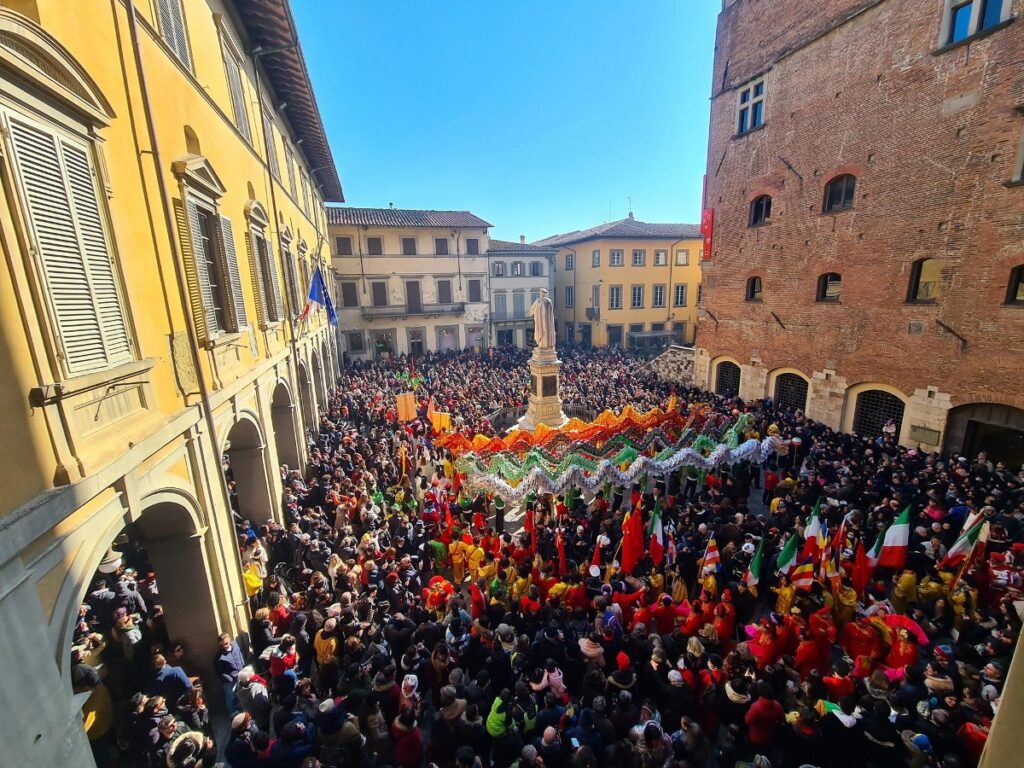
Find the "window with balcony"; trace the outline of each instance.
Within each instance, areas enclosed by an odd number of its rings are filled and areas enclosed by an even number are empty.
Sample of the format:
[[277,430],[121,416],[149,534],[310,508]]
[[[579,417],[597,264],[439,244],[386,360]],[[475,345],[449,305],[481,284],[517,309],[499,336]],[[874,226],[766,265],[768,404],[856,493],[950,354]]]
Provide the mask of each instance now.
[[375,256],[383,255],[383,243],[382,238],[378,236],[379,237],[368,237],[366,240],[368,255]]
[[437,300],[439,304],[449,304],[453,303],[453,296],[451,279],[437,280]]
[[388,286],[386,281],[373,281],[371,284],[371,289],[372,305],[375,307],[386,307],[389,305],[388,294]]

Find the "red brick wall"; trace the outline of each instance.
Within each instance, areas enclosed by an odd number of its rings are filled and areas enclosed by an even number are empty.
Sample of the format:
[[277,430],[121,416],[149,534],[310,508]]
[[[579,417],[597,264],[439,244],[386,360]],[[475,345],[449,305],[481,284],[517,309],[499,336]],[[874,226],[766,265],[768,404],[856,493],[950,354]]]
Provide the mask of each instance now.
[[[701,321],[697,346],[746,361],[757,355],[768,369],[791,366],[807,373],[831,368],[850,382],[887,381],[909,394],[930,384],[952,394],[954,403],[1012,398],[1024,391],[1024,307],[1003,307],[1011,267],[1024,263],[1024,186],[1004,186],[1013,177],[1024,126],[1024,115],[1014,108],[1024,104],[1024,0],[1014,0],[1014,23],[968,44],[937,54],[943,0],[736,0],[719,18],[707,178],[707,204],[716,209],[713,259],[705,264],[703,300],[711,315]],[[721,90],[723,76],[733,86],[768,70],[765,128],[734,139],[737,90]],[[943,297],[937,305],[906,304],[911,263],[922,257],[943,258]],[[825,182],[841,171],[858,175],[854,210],[831,215],[821,214]],[[841,304],[815,303],[817,276],[833,271],[842,274]],[[774,195],[770,225],[747,228],[749,201],[766,191]],[[744,303],[744,280],[753,273],[763,278],[763,303]],[[911,320],[924,324],[920,336],[907,333]],[[968,340],[965,348],[940,322]]]

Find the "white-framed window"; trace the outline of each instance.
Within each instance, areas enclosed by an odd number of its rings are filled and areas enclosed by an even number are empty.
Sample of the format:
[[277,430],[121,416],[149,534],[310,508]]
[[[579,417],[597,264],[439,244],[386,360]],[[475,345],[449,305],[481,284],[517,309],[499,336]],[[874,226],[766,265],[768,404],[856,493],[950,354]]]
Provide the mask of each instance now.
[[565,257],[565,267],[566,271],[570,271],[574,270],[575,262],[575,253],[567,253]]
[[500,261],[493,263],[493,275],[496,277],[505,277],[505,263]]
[[639,266],[641,267],[646,265],[646,249],[634,249],[632,253],[632,265],[635,267]]
[[688,266],[689,262],[689,249],[677,249],[675,252],[675,266]]
[[252,140],[244,86],[245,76],[243,66],[244,57],[242,52],[242,48],[223,17],[219,17],[218,24],[221,40],[222,53],[232,109],[233,120],[236,127],[250,145]]
[[182,64],[191,71],[192,65],[182,3],[182,0],[157,0],[157,8],[160,32],[162,38]]
[[609,266],[615,267],[619,267],[623,266],[624,260],[624,252],[620,249],[613,249],[609,251]]
[[574,290],[573,286],[565,286],[565,308],[574,308]]
[[952,45],[995,26],[1010,18],[1013,0],[945,0],[945,6],[942,29],[943,30],[942,45]]
[[608,297],[609,302],[608,306],[610,310],[617,310],[622,308],[622,286],[618,285],[613,286],[609,286]]
[[688,284],[677,284],[674,286],[673,307],[686,307],[687,305]]
[[631,288],[631,308],[644,308],[644,285],[633,285]]
[[592,252],[592,267],[600,267],[601,257],[601,253],[600,249],[594,249]]
[[132,360],[133,351],[105,208],[95,169],[94,146],[85,138],[0,104],[0,123],[8,135],[14,173],[32,240],[33,269],[44,291],[58,347],[56,351],[67,377],[111,367]]
[[765,122],[765,105],[766,83],[765,78],[762,77],[747,84],[740,89],[737,108],[737,134],[743,134],[759,127]]
[[659,284],[652,287],[652,307],[658,308],[665,307],[665,295],[666,289],[665,285]]
[[667,250],[655,250],[654,255],[654,266],[666,266],[668,262],[668,254]]

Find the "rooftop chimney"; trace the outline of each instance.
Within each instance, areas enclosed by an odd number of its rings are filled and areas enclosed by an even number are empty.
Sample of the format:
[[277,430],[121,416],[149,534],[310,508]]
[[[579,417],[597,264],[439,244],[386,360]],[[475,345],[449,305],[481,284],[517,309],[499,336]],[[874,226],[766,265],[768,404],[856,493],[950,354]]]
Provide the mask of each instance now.
[[525,244],[526,242],[525,234],[524,236],[522,233],[519,237],[520,241],[521,244]]
[[394,209],[394,204],[393,202],[389,202],[389,209]]

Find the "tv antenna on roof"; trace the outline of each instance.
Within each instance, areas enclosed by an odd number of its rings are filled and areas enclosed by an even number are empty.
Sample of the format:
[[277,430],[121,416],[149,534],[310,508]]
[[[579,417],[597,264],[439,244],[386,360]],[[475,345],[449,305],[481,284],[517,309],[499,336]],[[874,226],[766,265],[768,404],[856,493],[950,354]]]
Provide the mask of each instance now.
[[628,210],[629,214],[633,214],[633,203],[632,201],[633,199],[631,195],[626,195],[626,199],[628,203]]

